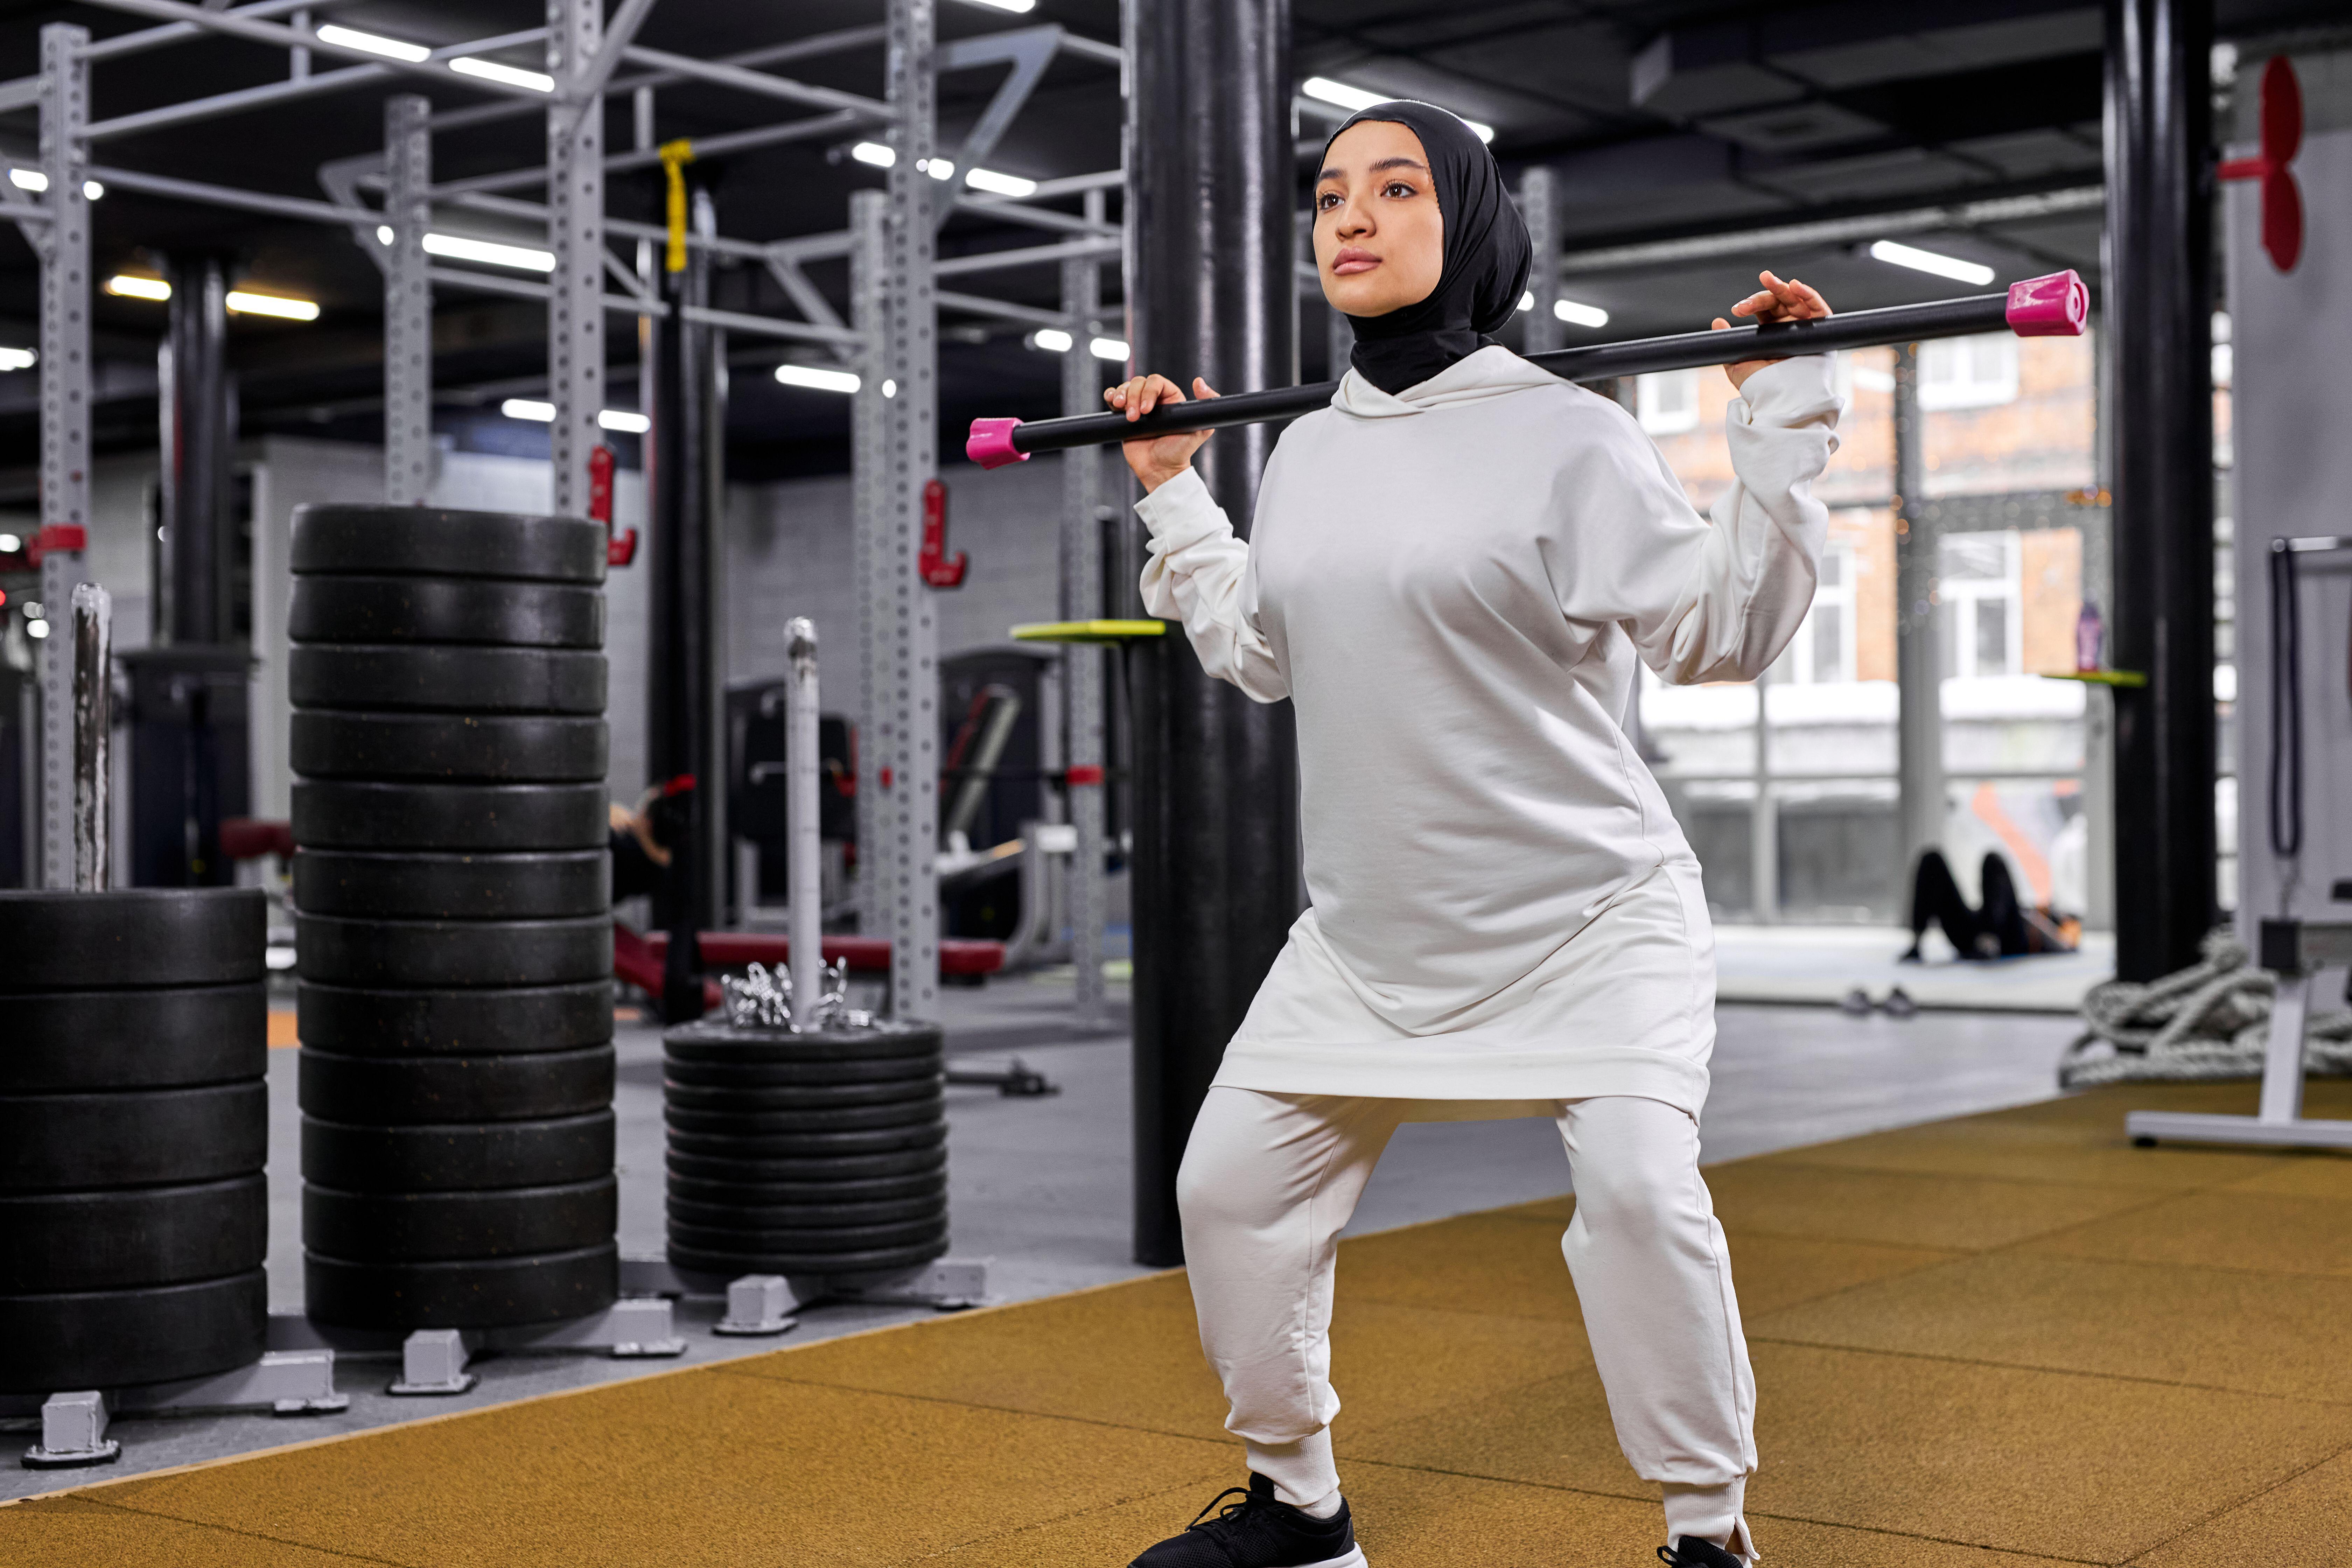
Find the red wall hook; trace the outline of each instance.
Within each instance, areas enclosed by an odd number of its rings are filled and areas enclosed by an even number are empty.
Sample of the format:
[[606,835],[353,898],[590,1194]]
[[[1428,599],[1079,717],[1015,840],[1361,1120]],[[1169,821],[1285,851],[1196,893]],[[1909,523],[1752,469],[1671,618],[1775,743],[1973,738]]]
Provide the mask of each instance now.
[[923,522],[918,566],[924,583],[934,588],[953,588],[962,584],[968,566],[968,555],[960,551],[950,558],[946,554],[947,494],[943,482],[935,478],[926,482],[923,493]]
[[614,453],[608,446],[600,444],[593,448],[589,459],[590,486],[588,506],[589,518],[604,525],[607,534],[607,567],[625,567],[632,563],[639,535],[635,527],[620,534],[613,530]]
[[2299,153],[2304,126],[2304,112],[2298,79],[2288,58],[2275,55],[2266,64],[2260,83],[2260,151],[2255,157],[2222,161],[2216,173],[2223,180],[2259,179],[2262,243],[2277,269],[2291,272],[2300,259],[2305,225],[2298,185],[2288,165]]

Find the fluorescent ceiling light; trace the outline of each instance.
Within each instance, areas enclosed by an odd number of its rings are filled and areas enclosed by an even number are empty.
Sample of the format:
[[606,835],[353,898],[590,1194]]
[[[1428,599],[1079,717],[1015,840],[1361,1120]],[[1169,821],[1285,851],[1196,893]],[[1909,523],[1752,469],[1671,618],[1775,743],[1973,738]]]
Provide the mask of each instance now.
[[860,379],[855,373],[786,363],[777,366],[773,375],[780,384],[842,394],[853,394],[860,389]]
[[389,226],[379,226],[374,232],[380,245],[388,246],[393,244],[396,237],[394,229]]
[[26,636],[35,640],[44,639],[49,635],[49,628],[46,619],[28,619],[26,627]]
[[423,62],[430,58],[432,50],[425,46],[367,33],[329,23],[316,28],[316,36],[321,42],[350,47],[411,63]]
[[500,405],[500,412],[504,416],[514,419],[551,424],[555,412],[552,404],[549,402],[519,398],[508,398]]
[[[16,553],[22,549],[22,538],[15,533],[0,533],[0,554]],[[0,597],[0,603],[5,603],[5,597]]]
[[856,161],[877,167],[887,168],[893,166],[896,161],[895,150],[887,144],[870,142],[863,142],[854,144],[849,153]]
[[881,388],[883,396],[887,399],[894,399],[898,389],[897,384],[894,379],[885,379]]
[[171,285],[163,279],[124,275],[117,275],[108,279],[104,287],[110,294],[152,300],[167,300],[171,296]]
[[1034,8],[1035,0],[966,0],[966,3],[1011,13],[1024,14]]
[[95,180],[87,180],[84,185],[84,193],[86,199],[94,201],[101,198],[106,192],[102,184]]
[[1046,327],[1038,329],[1031,334],[1030,342],[1035,349],[1058,353],[1066,353],[1075,345],[1072,333],[1061,329]]
[[[1325,78],[1310,77],[1301,84],[1300,90],[1308,97],[1353,111],[1394,100],[1397,95],[1378,93]],[[1495,133],[1494,127],[1456,114],[1484,142],[1491,142]]]
[[1874,259],[1951,279],[1968,284],[1981,286],[1991,282],[1996,275],[1993,268],[1979,264],[1890,241],[1878,241],[1870,246],[1868,254]]
[[447,61],[452,71],[551,94],[554,84],[552,77],[547,74],[472,57],[457,57]]
[[1128,358],[1131,348],[1127,342],[1114,338],[1097,336],[1089,341],[1089,350],[1093,356],[1101,360],[1124,363]]
[[650,416],[634,411],[607,409],[600,411],[598,422],[603,429],[643,436],[651,430]]
[[0,372],[16,371],[32,368],[37,362],[37,353],[28,348],[0,347]]
[[428,254],[542,272],[552,272],[556,261],[551,252],[533,248],[428,232],[423,238],[423,247]]
[[950,160],[935,157],[919,163],[919,167],[935,180],[944,182],[950,180],[956,172],[956,165]]
[[47,191],[48,183],[46,174],[40,170],[11,166],[8,171],[9,180],[18,188],[36,193]]
[[965,182],[968,186],[994,194],[1014,197],[1025,197],[1035,192],[1037,181],[976,167],[965,173]]
[[1607,311],[1601,308],[1563,299],[1555,300],[1553,309],[1555,317],[1563,322],[1591,328],[1605,327],[1610,318]]
[[269,316],[302,321],[315,321],[320,313],[320,306],[311,300],[268,295],[241,290],[232,290],[226,297],[226,308],[232,312]]

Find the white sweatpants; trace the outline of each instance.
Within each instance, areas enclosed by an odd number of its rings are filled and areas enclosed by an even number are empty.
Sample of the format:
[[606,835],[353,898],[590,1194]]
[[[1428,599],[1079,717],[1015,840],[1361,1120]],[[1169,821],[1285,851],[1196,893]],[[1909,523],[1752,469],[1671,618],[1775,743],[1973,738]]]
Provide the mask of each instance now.
[[[1562,1244],[1622,1449],[1637,1475],[1664,1485],[1668,1539],[1693,1534],[1752,1552],[1741,1516],[1745,1479],[1754,1470],[1754,1389],[1722,1231],[1697,1167],[1697,1126],[1687,1113],[1656,1100],[1609,1097],[1559,1102],[1559,1121],[1578,1200]],[[1252,1469],[1272,1479],[1284,1501],[1313,1506],[1339,1488],[1328,1428],[1340,1405],[1329,1381],[1329,1341],[1337,1240],[1393,1131],[1424,1107],[1409,1100],[1272,1094],[1213,1087],[1193,1127],[1178,1181],[1186,1258],[1203,1348],[1232,1404],[1227,1427],[1244,1440]]]

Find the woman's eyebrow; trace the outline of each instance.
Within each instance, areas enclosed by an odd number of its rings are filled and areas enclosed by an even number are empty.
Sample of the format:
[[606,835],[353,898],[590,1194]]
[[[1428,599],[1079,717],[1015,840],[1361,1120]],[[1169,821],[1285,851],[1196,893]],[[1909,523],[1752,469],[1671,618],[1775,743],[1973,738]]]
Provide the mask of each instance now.
[[[1428,170],[1425,164],[1416,160],[1400,155],[1378,161],[1370,166],[1369,173],[1374,174],[1400,168],[1415,170],[1427,174]],[[1318,185],[1326,181],[1344,179],[1346,171],[1336,166],[1322,169],[1315,178]]]

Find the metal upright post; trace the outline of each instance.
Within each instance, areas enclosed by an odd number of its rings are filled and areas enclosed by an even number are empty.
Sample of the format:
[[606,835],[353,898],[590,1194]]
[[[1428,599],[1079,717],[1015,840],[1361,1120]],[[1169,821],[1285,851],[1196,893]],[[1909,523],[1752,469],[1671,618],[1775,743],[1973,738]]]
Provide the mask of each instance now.
[[900,116],[887,188],[885,371],[895,386],[885,399],[889,436],[879,508],[890,529],[887,595],[897,602],[895,640],[884,698],[887,753],[894,776],[883,792],[888,835],[895,839],[889,900],[892,1011],[900,1017],[927,1017],[937,1001],[939,920],[937,878],[940,729],[936,613],[919,567],[925,489],[937,468],[934,231],[941,215],[929,170],[936,100],[933,0],[890,0],[887,14],[887,98]]
[[818,1027],[816,1009],[822,969],[822,882],[819,788],[821,771],[819,755],[820,717],[817,632],[810,617],[795,616],[785,626],[791,674],[787,707],[787,813],[790,873],[790,931],[789,970],[793,984],[793,1017],[797,1027]]
[[227,262],[215,252],[199,251],[171,256],[166,268],[171,282],[167,332],[159,353],[160,511],[167,571],[158,595],[157,642],[194,647],[230,642],[227,553],[234,439],[230,376],[226,362]]
[[856,902],[860,933],[878,935],[889,930],[887,889],[895,885],[892,840],[882,802],[882,778],[888,769],[886,712],[891,651],[896,646],[897,599],[890,591],[896,557],[882,505],[883,479],[889,458],[886,397],[887,300],[885,293],[887,197],[879,191],[858,191],[849,196],[850,320],[863,339],[857,363],[859,387],[852,396],[851,446],[854,574],[857,605],[858,669],[855,808],[857,853]]
[[72,589],[81,581],[89,496],[90,311],[89,230],[87,177],[88,67],[80,54],[90,36],[82,26],[53,22],[42,26],[39,147],[48,218],[40,277],[41,595],[51,629],[39,656],[41,886],[69,889],[75,880],[73,736],[75,638],[69,634]]
[[1894,371],[1895,618],[1897,691],[1898,856],[1893,869],[1897,919],[1907,917],[1912,873],[1924,851],[1942,848],[1948,810],[1940,710],[1942,653],[1937,608],[1937,539],[1926,519],[1923,413],[1918,400],[1917,345],[1897,345]]
[[75,660],[75,790],[76,887],[83,890],[103,890],[110,885],[110,752],[111,724],[110,597],[102,586],[85,583],[73,589],[71,626]]
[[1530,268],[1528,290],[1531,296],[1524,337],[1525,352],[1530,353],[1554,351],[1565,346],[1564,326],[1554,310],[1559,296],[1559,222],[1553,170],[1538,163],[1524,170],[1520,182],[1519,205],[1529,234],[1534,265]]
[[429,226],[431,174],[430,100],[421,95],[397,94],[385,102],[386,224],[392,234],[384,276],[385,502],[390,505],[423,505],[429,494],[433,479],[432,413],[432,296],[424,238]]
[[586,515],[590,454],[601,440],[599,416],[604,406],[604,295],[605,254],[602,91],[579,92],[604,36],[600,0],[548,0],[546,58],[556,87],[547,109],[548,232],[556,264],[549,279],[549,381],[554,416],[551,430],[551,510],[560,515]]
[[2116,850],[2116,976],[2144,982],[2194,963],[2216,914],[2215,731],[2210,358],[2211,279],[2209,58],[2213,31],[2211,0],[2110,0],[2106,9],[2105,310],[2114,363],[2113,659],[2116,668],[2146,673],[2146,688],[2115,692]]
[[[1076,1015],[1082,1022],[1097,1022],[1105,1011],[1101,943],[1104,927],[1105,730],[1104,650],[1097,645],[1076,642],[1065,647],[1067,798],[1076,842],[1068,874],[1072,958],[1075,969]],[[1066,619],[1085,620],[1102,616],[1101,530],[1098,513],[1102,453],[1083,447],[1063,454],[1062,614]],[[1062,305],[1074,342],[1062,364],[1064,413],[1091,413],[1101,406],[1101,374],[1088,344],[1099,305],[1099,264],[1090,258],[1062,262]],[[1101,193],[1087,195],[1087,216],[1100,219]]]
[[[1135,1160],[1137,1258],[1153,1266],[1182,1262],[1174,1178],[1191,1127],[1230,1038],[1286,939],[1300,906],[1295,730],[1287,705],[1261,705],[1208,676],[1180,637],[1137,643],[1134,657]],[[1292,384],[1297,380],[1291,24],[1287,0],[1136,0],[1127,10],[1129,75],[1126,149],[1131,199],[1128,254],[1133,365],[1188,384],[1197,374],[1225,394]],[[1221,431],[1194,459],[1210,490],[1238,531],[1250,529],[1258,481],[1276,433],[1260,424]]]

